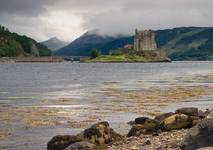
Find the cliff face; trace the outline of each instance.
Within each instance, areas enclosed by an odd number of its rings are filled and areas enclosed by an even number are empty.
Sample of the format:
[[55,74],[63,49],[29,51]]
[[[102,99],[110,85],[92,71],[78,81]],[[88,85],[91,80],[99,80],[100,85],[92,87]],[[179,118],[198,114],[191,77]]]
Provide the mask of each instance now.
[[26,36],[21,36],[15,33],[11,33],[9,30],[2,26],[0,26],[0,57],[25,56],[49,56],[51,55],[51,51],[45,46],[41,44],[36,42],[35,40],[30,38]]

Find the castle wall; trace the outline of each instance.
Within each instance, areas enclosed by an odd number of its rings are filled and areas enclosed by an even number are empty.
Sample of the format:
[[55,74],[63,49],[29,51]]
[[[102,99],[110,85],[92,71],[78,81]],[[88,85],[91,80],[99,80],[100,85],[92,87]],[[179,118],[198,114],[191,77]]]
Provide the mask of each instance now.
[[138,51],[147,50],[156,50],[157,48],[155,40],[155,33],[152,31],[151,30],[139,31],[136,30],[136,34],[134,38],[134,50]]

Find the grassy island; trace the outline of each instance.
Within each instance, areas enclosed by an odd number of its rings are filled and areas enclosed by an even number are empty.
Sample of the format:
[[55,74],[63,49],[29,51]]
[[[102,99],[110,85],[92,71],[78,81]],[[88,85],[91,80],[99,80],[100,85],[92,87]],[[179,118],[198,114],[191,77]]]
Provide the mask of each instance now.
[[109,55],[101,55],[95,58],[91,58],[83,59],[82,62],[91,63],[101,62],[106,63],[114,63],[127,62],[131,63],[132,62],[166,62],[170,61],[166,59],[164,60],[157,57],[147,57],[135,55],[128,55],[125,54],[121,55],[115,55],[117,56]]

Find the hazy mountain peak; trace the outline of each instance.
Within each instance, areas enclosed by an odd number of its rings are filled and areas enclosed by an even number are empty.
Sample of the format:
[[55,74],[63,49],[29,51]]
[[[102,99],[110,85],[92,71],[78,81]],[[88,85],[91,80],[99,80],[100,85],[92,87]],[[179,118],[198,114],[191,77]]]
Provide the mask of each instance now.
[[50,49],[53,51],[57,50],[69,44],[69,42],[66,42],[61,40],[56,37],[54,37],[50,38],[50,39],[43,42],[40,42],[45,45]]

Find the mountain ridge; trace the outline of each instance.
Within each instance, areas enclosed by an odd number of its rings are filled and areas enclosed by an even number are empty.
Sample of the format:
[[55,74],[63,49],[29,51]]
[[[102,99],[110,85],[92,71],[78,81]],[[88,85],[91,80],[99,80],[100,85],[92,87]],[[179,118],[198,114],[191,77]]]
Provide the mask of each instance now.
[[[159,30],[155,30],[156,36],[156,42],[159,48],[165,48],[169,56],[173,60],[212,60],[213,56],[213,49],[211,48],[213,43],[213,27],[178,27],[178,28]],[[64,55],[81,56],[89,56],[91,48],[96,48],[100,50],[102,54],[106,55],[110,53],[110,51],[124,46],[124,45],[133,43],[133,36],[118,36],[120,37],[102,36],[87,32],[72,42],[67,46],[58,50],[55,54],[60,56]]]

